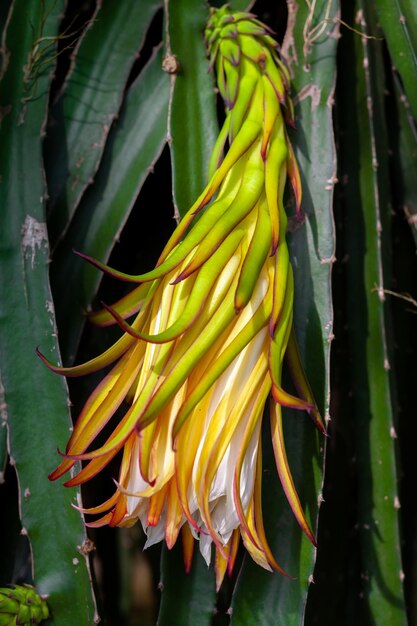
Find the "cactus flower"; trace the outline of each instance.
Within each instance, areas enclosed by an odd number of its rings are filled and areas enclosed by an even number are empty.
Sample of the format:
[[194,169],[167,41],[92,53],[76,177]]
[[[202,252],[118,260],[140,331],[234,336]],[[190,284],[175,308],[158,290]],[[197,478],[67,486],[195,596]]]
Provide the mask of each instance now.
[[9,588],[0,588],[0,626],[26,626],[38,624],[49,617],[49,610],[46,601],[38,595],[34,587],[28,585],[20,586],[16,585]]
[[[293,326],[293,274],[285,237],[287,220],[282,201],[287,177],[294,191],[296,210],[300,213],[301,189],[297,164],[286,131],[286,123],[293,124],[293,109],[289,94],[289,76],[270,31],[249,13],[234,13],[226,7],[213,10],[205,34],[211,62],[226,109],[226,116],[211,158],[209,182],[176,229],[152,271],[137,276],[126,275],[89,258],[85,258],[114,277],[137,284],[132,292],[113,305],[90,315],[97,325],[119,324],[124,333],[114,345],[90,362],[70,368],[48,367],[67,376],[83,375],[114,364],[88,399],[76,423],[59,467],[49,477],[54,480],[64,475],[80,460],[86,462],[81,470],[64,484],[68,486],[80,485],[98,474],[119,451],[123,451],[115,493],[105,502],[83,512],[100,516],[89,525],[129,526],[140,519],[147,537],[146,547],[164,539],[170,549],[182,530],[186,568],[190,567],[194,539],[198,539],[201,553],[209,564],[212,543],[216,551],[216,571],[218,587],[226,570],[232,570],[240,537],[253,559],[262,567],[282,571],[267,544],[262,517],[261,488],[262,474],[261,425],[265,404],[269,404],[272,439],[279,478],[298,523],[313,543],[314,539],[301,507],[288,466],[283,437],[281,406],[304,410],[323,433],[324,428],[300,361]],[[285,356],[299,397],[284,391],[280,379]],[[113,430],[102,446],[93,445],[98,435],[109,422]],[[122,418],[113,417],[123,405]]]

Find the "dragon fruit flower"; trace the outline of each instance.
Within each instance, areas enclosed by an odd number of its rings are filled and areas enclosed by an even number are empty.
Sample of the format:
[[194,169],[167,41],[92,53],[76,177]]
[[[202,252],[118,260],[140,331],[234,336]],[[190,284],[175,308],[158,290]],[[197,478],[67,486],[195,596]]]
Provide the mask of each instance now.
[[[225,7],[213,10],[205,33],[211,64],[216,72],[219,91],[225,102],[226,116],[211,158],[208,184],[176,229],[152,271],[137,276],[126,275],[85,256],[87,260],[116,278],[138,284],[133,291],[113,305],[90,315],[97,325],[119,324],[124,333],[113,346],[89,362],[69,368],[56,367],[42,358],[52,370],[67,376],[84,375],[114,365],[89,397],[76,423],[59,467],[50,475],[52,481],[69,472],[77,461],[85,461],[84,467],[64,484],[71,486],[83,484],[98,474],[122,449],[123,453],[115,493],[105,502],[83,513],[100,516],[88,525],[130,526],[139,519],[147,536],[145,547],[164,540],[170,549],[182,532],[186,569],[190,569],[195,539],[199,540],[200,551],[209,564],[213,543],[218,588],[227,569],[232,571],[240,538],[253,559],[265,569],[282,571],[269,548],[263,523],[261,495],[262,470],[261,427],[265,404],[269,407],[272,441],[279,478],[298,523],[312,543],[315,539],[301,508],[288,465],[283,437],[281,408],[285,406],[306,411],[321,431],[325,430],[300,360],[293,325],[294,279],[285,237],[287,221],[282,199],[288,178],[294,192],[296,211],[300,214],[301,190],[299,171],[285,126],[293,123],[293,108],[289,95],[289,76],[268,28],[247,12],[234,13]],[[299,398],[282,389],[281,375],[285,356]],[[114,427],[106,442],[97,448],[93,443],[108,422]],[[123,405],[124,415],[118,422],[113,416]]]

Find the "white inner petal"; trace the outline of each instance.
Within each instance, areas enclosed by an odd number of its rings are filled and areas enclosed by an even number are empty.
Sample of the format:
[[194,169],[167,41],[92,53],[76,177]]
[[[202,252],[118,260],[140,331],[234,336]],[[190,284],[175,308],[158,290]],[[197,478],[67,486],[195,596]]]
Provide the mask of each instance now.
[[[209,500],[213,527],[224,544],[228,542],[234,530],[238,527],[240,522],[237,514],[233,494],[233,483],[235,470],[246,428],[251,417],[258,404],[258,394],[267,372],[267,364],[264,353],[268,330],[265,326],[249,343],[234,360],[214,384],[210,401],[204,419],[204,430],[195,455],[193,470],[188,493],[189,509],[199,527],[206,532],[198,533],[191,528],[194,538],[199,538],[201,552],[207,564],[210,563],[212,539],[208,533],[198,508],[196,489],[202,486],[198,485],[198,468],[202,461],[207,462],[210,451],[208,448],[214,444],[207,436],[210,423],[221,403],[222,419],[225,426],[238,401],[247,398],[238,419],[235,430],[210,487]],[[243,511],[246,513],[253,494],[260,430],[260,419],[253,432],[243,461],[239,488]],[[139,517],[147,537],[145,548],[162,540],[165,532],[166,516],[166,504],[157,526],[146,526],[149,498],[127,495],[127,517]],[[269,285],[268,276],[264,272],[258,280],[252,299],[236,319],[236,323],[231,334],[222,347],[223,351],[237,334],[250,320],[257,309],[262,303],[268,290]],[[168,448],[173,421],[185,394],[186,384],[182,390],[184,396],[176,398],[169,410],[169,426],[165,435],[159,442],[165,450],[158,450],[163,456],[159,458],[158,467],[168,472],[173,459],[173,450]],[[144,492],[150,488],[141,475],[138,461],[140,444],[136,442],[133,449],[127,491],[131,493]],[[156,333],[160,324],[160,309],[153,325]],[[259,369],[260,358],[265,360],[265,371]],[[254,369],[257,369],[258,381],[253,381]],[[151,344],[147,348],[152,351],[160,348]],[[253,382],[256,384],[255,394],[249,391],[252,387]],[[198,417],[190,414],[190,419]]]
[[210,536],[204,534],[200,534],[200,539],[199,543],[200,551],[208,567],[210,565],[211,557],[211,550],[212,540]]

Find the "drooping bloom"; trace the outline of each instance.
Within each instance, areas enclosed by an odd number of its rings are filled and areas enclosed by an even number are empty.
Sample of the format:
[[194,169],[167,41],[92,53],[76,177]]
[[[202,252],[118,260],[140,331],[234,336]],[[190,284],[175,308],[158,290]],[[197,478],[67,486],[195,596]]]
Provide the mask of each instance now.
[[[69,368],[48,367],[69,377],[87,374],[113,363],[113,367],[92,393],[78,419],[61,463],[49,478],[57,479],[72,469],[78,459],[87,462],[78,474],[66,482],[67,486],[80,485],[98,474],[121,449],[123,453],[115,493],[107,502],[83,511],[101,516],[89,525],[129,526],[140,519],[149,545],[164,540],[172,548],[182,528],[186,566],[190,566],[194,536],[206,561],[210,562],[211,544],[215,544],[217,579],[219,585],[227,566],[231,571],[240,537],[254,560],[266,569],[280,569],[268,546],[262,520],[261,491],[262,468],[261,425],[265,404],[269,401],[272,439],[279,477],[295,516],[306,535],[314,541],[296,493],[287,462],[282,432],[281,407],[286,406],[307,411],[320,430],[325,431],[301,364],[293,328],[293,276],[285,236],[287,220],[282,202],[287,176],[294,191],[297,211],[301,208],[301,187],[297,165],[286,131],[286,123],[293,124],[293,109],[289,94],[289,76],[268,29],[248,13],[232,13],[227,7],[213,11],[205,33],[212,66],[216,70],[218,87],[226,107],[226,118],[212,155],[208,184],[180,223],[162,253],[155,269],[143,275],[129,276],[89,259],[98,267],[123,280],[139,284],[135,289],[114,305],[90,316],[97,325],[119,324],[125,333],[103,354],[84,364]],[[287,393],[280,384],[285,355],[299,398]],[[103,446],[93,446],[97,436],[110,421],[114,429]],[[118,421],[113,417],[123,404],[125,415]]]

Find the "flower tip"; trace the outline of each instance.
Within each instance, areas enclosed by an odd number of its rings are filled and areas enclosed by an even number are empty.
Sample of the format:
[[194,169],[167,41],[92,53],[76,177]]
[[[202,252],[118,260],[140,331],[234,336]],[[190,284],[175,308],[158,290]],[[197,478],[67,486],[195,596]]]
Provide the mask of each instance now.
[[41,351],[39,346],[36,346],[35,351],[36,354],[40,359],[51,371],[55,371],[54,367]]
[[89,261],[87,262],[91,262],[95,259],[93,259],[84,253],[73,248],[72,249],[72,253],[84,260]]
[[321,434],[322,434],[326,437],[330,437],[330,435],[322,419],[319,411],[316,406],[313,406],[311,410],[309,411],[308,411],[311,418],[314,424]]
[[276,253],[279,245],[279,237],[276,237],[273,241],[272,243],[271,252],[270,256],[272,257],[275,256]]
[[68,455],[65,453],[61,452],[59,448],[57,448],[57,452],[60,457],[67,460],[72,460],[75,458]]
[[194,546],[194,538],[189,527],[186,524],[181,527],[182,546],[183,550],[183,558],[185,569],[187,575],[190,573],[192,565],[193,560]]
[[84,522],[85,526],[89,528],[100,528],[110,523],[112,515],[111,513],[106,514],[106,515],[95,521],[89,522]]
[[73,368],[67,368],[55,365],[50,361],[46,357],[40,350],[39,345],[35,349],[36,354],[47,368],[51,371],[62,376],[76,376],[77,374],[72,373],[71,370]]
[[314,422],[317,428],[321,434],[327,438],[330,438],[330,435],[323,423],[320,421],[315,420]]
[[[52,482],[60,478],[69,471],[74,464],[76,462],[73,462],[69,463],[68,460],[64,460],[66,461],[61,462],[55,470],[48,475],[48,479]],[[57,448],[57,454],[63,457],[64,455],[60,452],[59,448]]]
[[238,315],[247,304],[248,303],[248,299],[244,297],[244,295],[240,293],[236,292],[234,302],[234,307],[236,315]]
[[284,570],[283,571],[280,567],[278,571],[285,577],[292,581],[296,581],[297,579],[297,577],[289,574]]
[[310,415],[314,408],[314,405],[307,401],[301,398],[299,398],[290,394],[285,391],[274,382],[272,386],[271,392],[273,398],[276,403],[282,406],[287,407],[298,410],[304,410]]
[[97,269],[107,275],[128,282],[143,282],[143,280],[138,280],[136,276],[131,276],[119,271],[114,269],[92,257],[79,251],[72,249],[73,253],[96,268]]
[[186,278],[187,278],[186,271],[185,269],[183,272],[182,272],[172,281],[170,283],[171,286],[175,286],[176,285]]
[[297,520],[301,529],[307,538],[314,547],[317,548],[317,541],[315,536],[309,525],[307,523],[305,519],[303,523],[299,520]]
[[116,310],[102,301],[101,300],[101,305],[109,314],[120,328],[135,339],[140,340],[145,340],[147,339],[135,331],[123,318]]
[[166,528],[165,535],[165,542],[168,549],[168,550],[172,550],[175,544],[178,537],[178,534],[179,530],[176,526],[176,524],[171,522],[171,524]]
[[295,217],[300,224],[301,225],[305,222],[306,216],[301,206],[301,191],[297,190],[296,197]]
[[35,347],[35,352],[38,358],[49,368],[49,363],[44,355],[41,353],[39,345]]
[[[48,480],[52,482],[58,479],[62,474],[60,474],[58,470],[60,468],[58,468],[56,469],[48,475]],[[59,450],[57,449],[58,454],[59,454]]]
[[294,117],[288,111],[288,109],[285,109],[285,121],[288,126],[293,130],[295,131],[296,129],[296,125]]
[[218,593],[219,592],[223,582],[227,569],[227,564],[222,568],[216,567],[215,575],[216,581],[216,593]]

